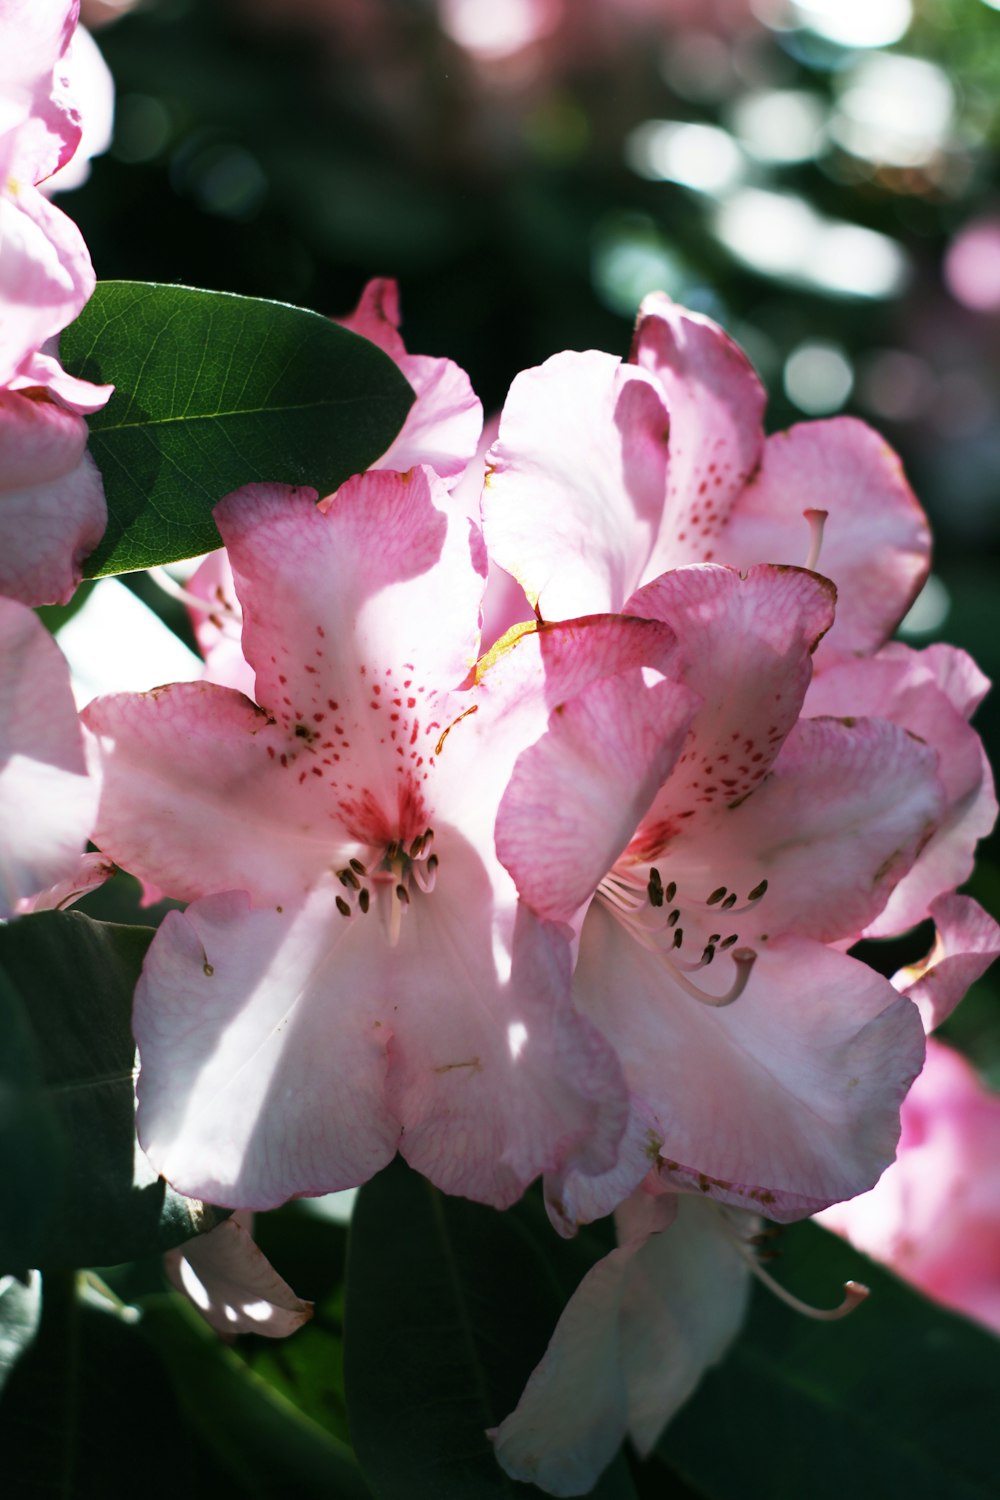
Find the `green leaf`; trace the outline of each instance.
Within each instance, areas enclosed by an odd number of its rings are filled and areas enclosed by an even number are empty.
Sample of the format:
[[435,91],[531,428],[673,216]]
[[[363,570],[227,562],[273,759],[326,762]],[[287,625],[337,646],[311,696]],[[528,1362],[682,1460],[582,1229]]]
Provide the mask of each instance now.
[[993,1500],[997,1492],[996,1401],[1000,1383],[1000,1339],[931,1303],[834,1236],[809,1223],[789,1227],[781,1241],[780,1280],[816,1307],[834,1304],[846,1279],[862,1280],[872,1290],[868,1301],[840,1323],[819,1323],[789,1309],[763,1288],[756,1288],[746,1328],[725,1363],[710,1374],[661,1440],[658,1455],[714,1500],[865,1500],[905,1494],[908,1500]]
[[[361,1190],[350,1227],[345,1322],[345,1377],[352,1436],[364,1472],[382,1500],[484,1500],[488,1497],[540,1494],[536,1487],[512,1482],[498,1466],[485,1431],[511,1412],[533,1367],[541,1357],[562,1306],[558,1278],[547,1262],[547,1250],[559,1256],[561,1243],[550,1228],[547,1241],[535,1237],[530,1216],[515,1210],[504,1213],[441,1193],[398,1160]],[[606,1500],[628,1500],[636,1494],[621,1456],[594,1493]]]
[[224,1345],[181,1297],[164,1296],[147,1299],[140,1328],[170,1373],[178,1399],[188,1419],[240,1487],[235,1493],[248,1496],[291,1495],[328,1500],[371,1500],[351,1449],[311,1420],[254,1373],[234,1351]]
[[141,1337],[133,1308],[114,1312],[100,1299],[79,1300],[75,1273],[48,1273],[43,1277],[41,1326],[31,1347],[17,1365],[0,1402],[0,1451],[3,1455],[3,1495],[15,1500],[80,1500],[141,1494],[144,1500],[170,1500],[178,1494],[177,1475],[183,1475],[185,1500],[205,1500],[225,1493],[225,1476],[211,1469],[210,1457],[181,1420],[171,1386],[156,1356]]
[[[0,1011],[7,1040],[0,1082],[6,1106],[0,1119],[0,1211],[0,1273],[30,1266],[61,1268],[114,1263],[168,1248],[212,1227],[227,1214],[175,1193],[155,1173],[136,1145],[134,1123],[134,1045],[130,1023],[132,994],[153,930],[95,922],[79,913],[42,912],[0,927]],[[13,1089],[6,1070],[15,1071],[24,1057],[23,1086]]]
[[382,456],[398,432],[413,401],[413,392],[391,359],[374,345],[313,312],[279,303],[179,286],[113,281],[100,283],[81,315],[61,336],[61,359],[72,374],[117,387],[106,407],[88,417],[91,452],[103,476],[109,511],[108,531],[83,568],[87,577],[134,570],[196,555],[221,545],[211,512],[219,499],[245,483],[260,481],[312,486],[323,496]]
[[38,1329],[41,1313],[41,1281],[38,1271],[32,1271],[24,1281],[10,1275],[0,1282],[0,1393],[21,1356],[30,1348]]

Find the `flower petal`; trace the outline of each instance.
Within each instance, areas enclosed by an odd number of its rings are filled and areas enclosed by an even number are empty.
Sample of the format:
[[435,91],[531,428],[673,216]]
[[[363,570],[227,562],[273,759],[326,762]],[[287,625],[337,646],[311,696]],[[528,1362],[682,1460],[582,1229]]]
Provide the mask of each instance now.
[[751,979],[737,1001],[721,1009],[700,1003],[679,989],[662,957],[642,947],[600,903],[593,904],[584,923],[574,985],[576,1004],[603,1032],[619,1055],[630,1089],[657,1124],[663,1173],[677,1184],[743,1207],[763,1205],[771,1218],[794,1218],[869,1187],[892,1157],[898,1130],[898,1106],[923,1059],[923,1037],[916,1009],[896,995],[889,983],[860,963],[810,940],[787,936],[762,946]]
[[[680,902],[723,886],[744,896],[766,879],[767,889],[758,906],[741,918],[734,912],[730,929],[755,948],[762,932],[772,934],[793,930],[824,941],[854,940],[883,907],[895,884],[909,869],[943,811],[943,799],[934,752],[885,719],[803,719],[795,726],[766,780],[738,806],[723,809],[671,842],[660,860],[663,877],[678,881]],[[713,909],[706,914],[702,925],[720,921]]]
[[419,464],[428,464],[443,479],[457,480],[464,472],[477,447],[483,423],[482,406],[473,391],[468,375],[451,360],[408,353],[398,331],[400,322],[398,286],[392,279],[375,279],[367,283],[357,308],[348,317],[338,320],[343,326],[375,343],[393,359],[417,395],[400,432],[373,469],[405,471]]
[[134,1027],[140,1054],[138,1129],[141,1145],[158,1171],[187,1194],[228,1207],[266,1209],[297,1195],[322,1193],[360,1184],[385,1165],[395,1152],[400,1126],[384,1102],[386,1051],[391,1029],[391,999],[373,988],[369,976],[372,929],[342,919],[327,887],[302,904],[252,910],[242,891],[209,896],[167,916],[151,946],[135,994]]
[[0,593],[30,605],[67,602],[79,582],[83,562],[102,537],[108,516],[101,476],[86,450],[87,428],[83,419],[46,400],[37,400],[12,392],[0,392]]
[[335,858],[344,841],[332,798],[322,794],[310,772],[314,761],[305,743],[289,736],[242,695],[208,682],[175,684],[143,694],[121,694],[95,700],[84,710],[83,719],[92,736],[91,749],[104,781],[93,840],[119,864],[176,899],[189,900],[225,889],[247,889],[256,903],[296,899]]
[[511,914],[491,899],[483,862],[454,838],[440,841],[441,862],[433,895],[412,900],[405,913],[398,947],[375,960],[387,986],[395,975],[396,997],[389,1018],[393,1031],[388,1084],[389,1098],[404,1127],[400,1148],[409,1163],[442,1189],[504,1208],[517,1200],[535,1176],[573,1161],[581,1173],[605,1170],[614,1159],[627,1115],[627,1096],[618,1061],[600,1034],[570,1004],[570,951],[567,937],[520,907],[512,933],[508,930]]
[[669,485],[663,525],[644,572],[644,581],[689,562],[730,561],[725,530],[728,513],[761,459],[765,391],[743,352],[712,320],[674,304],[664,295],[656,292],[642,301],[629,360],[653,375],[665,399],[670,418]]
[[641,580],[661,522],[665,494],[668,422],[664,405],[652,379],[609,355],[593,351],[557,354],[540,367],[520,373],[513,382],[501,418],[499,438],[490,451],[483,501],[483,526],[491,557],[520,583],[543,619],[556,620],[604,610],[619,610]]
[[164,1254],[164,1269],[174,1287],[188,1297],[209,1325],[222,1335],[249,1333],[271,1338],[287,1338],[313,1316],[313,1303],[299,1299],[254,1242],[249,1226],[239,1221],[251,1215],[234,1215],[208,1232]]
[[326,778],[344,821],[362,842],[414,836],[427,826],[423,792],[438,741],[451,721],[439,698],[467,677],[478,647],[478,611],[487,572],[481,537],[443,485],[428,469],[416,469],[405,475],[374,471],[352,478],[320,508],[313,504],[313,493],[280,486],[250,486],[223,500],[214,512],[228,550],[244,615],[243,650],[256,673],[256,700],[316,758],[316,774]]
[[11,918],[20,902],[73,875],[91,829],[98,789],[87,775],[81,734],[70,687],[68,668],[55,642],[33,612],[17,602],[0,599],[0,918]]
[[972,985],[981,977],[1000,954],[1000,926],[970,897],[950,893],[932,902],[931,911],[937,930],[933,947],[923,960],[900,970],[892,978],[892,985],[917,1005],[927,1031],[931,1031],[944,1021]]
[[653,1198],[639,1191],[623,1207],[618,1217],[620,1245],[588,1272],[564,1310],[543,1359],[531,1377],[518,1405],[493,1434],[498,1460],[507,1473],[560,1497],[589,1492],[628,1431],[642,1454],[649,1453],[664,1426],[694,1390],[705,1371],[722,1357],[743,1320],[750,1276],[717,1209],[692,1199]]
[[762,561],[802,564],[808,551],[809,535],[803,513],[808,508],[827,511],[818,568],[838,586],[837,618],[821,649],[821,658],[875,651],[894,630],[925,581],[929,565],[930,536],[927,520],[903,474],[899,458],[881,437],[858,419],[842,417],[802,424],[768,438],[759,472],[744,491],[734,508],[721,548],[726,561],[742,567]]
[[546,734],[519,757],[497,816],[496,845],[499,858],[510,871],[522,896],[541,916],[554,921],[569,920],[618,858],[678,756],[699,703],[697,693],[665,679],[646,686],[639,668],[592,683],[575,697],[554,707]]
[[837,663],[817,676],[807,698],[807,712],[818,714],[877,714],[903,727],[936,750],[945,806],[929,841],[924,845],[914,866],[894,888],[883,911],[871,923],[867,934],[876,938],[904,930],[927,916],[932,900],[963,882],[972,870],[976,843],[993,829],[997,808],[992,775],[977,734],[964,720],[982,694],[985,680],[967,657],[944,645],[922,652],[895,643],[869,659]]
[[716,808],[736,802],[761,782],[797,718],[811,675],[811,654],[833,617],[833,593],[827,581],[797,569],[759,567],[742,576],[730,568],[704,566],[679,569],[665,574],[635,593],[626,606],[630,614],[662,620],[674,630],[678,643],[668,674],[695,691],[704,699],[691,728],[683,754],[636,837],[636,853],[652,859],[688,821],[699,824]]

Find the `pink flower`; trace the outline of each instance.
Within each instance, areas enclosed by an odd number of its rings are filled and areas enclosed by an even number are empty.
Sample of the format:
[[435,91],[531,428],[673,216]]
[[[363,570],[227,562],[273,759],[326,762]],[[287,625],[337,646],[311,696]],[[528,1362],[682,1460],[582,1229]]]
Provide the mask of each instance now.
[[69,52],[77,15],[77,5],[63,0],[8,0],[0,20],[0,338],[0,592],[30,604],[66,601],[79,581],[82,559],[97,545],[107,520],[101,477],[85,451],[87,429],[80,415],[104,405],[112,390],[69,376],[60,366],[54,349],[58,333],[80,313],[94,288],[94,272],[78,228],[39,191],[38,185],[68,162],[79,144],[82,124],[69,96]]
[[[97,788],[87,775],[82,739],[70,685],[68,668],[55,642],[33,612],[15,601],[0,599],[0,918],[8,918],[32,904],[31,899],[57,883],[75,878],[96,808]],[[60,904],[67,890],[40,904]]]
[[701,697],[681,755],[651,799],[632,784],[628,724],[609,711],[598,735],[581,714],[568,710],[517,761],[497,819],[497,849],[525,901],[546,921],[571,923],[580,940],[572,991],[576,1005],[614,1046],[632,1093],[628,1145],[606,1181],[550,1180],[550,1211],[566,1227],[612,1209],[655,1162],[662,1180],[738,1206],[764,1205],[772,1218],[793,1219],[872,1184],[894,1153],[900,1102],[922,1059],[918,1013],[879,976],[841,951],[872,921],[943,813],[935,752],[886,720],[799,717],[811,674],[811,651],[833,616],[829,583],[799,569],[758,566],[744,574],[714,566],[675,569],[637,592],[625,612],[669,625],[678,642],[666,673]]
[[[202,682],[96,701],[85,711],[105,777],[94,840],[117,862],[191,907],[167,918],[150,951],[136,998],[140,1140],[159,1171],[191,1195],[254,1208],[360,1183],[399,1150],[443,1189],[505,1206],[540,1172],[573,1164],[583,1178],[612,1167],[625,1121],[625,1092],[614,1052],[569,1005],[570,953],[566,936],[517,906],[516,889],[494,853],[492,824],[515,757],[561,709],[599,712],[612,699],[634,731],[633,767],[654,787],[682,743],[694,696],[679,684],[643,681],[642,665],[658,666],[673,639],[659,622],[598,619],[525,634],[471,675],[485,570],[481,541],[460,504],[429,470],[359,475],[318,508],[311,493],[257,485],[228,498],[215,510],[243,605],[243,649],[256,674],[257,706],[233,690]],[[630,803],[604,819],[635,820]]]
[[996,1173],[1000,1151],[1000,1098],[983,1087],[969,1063],[944,1044],[930,1039],[924,1068],[903,1105],[899,1155],[872,1191],[824,1211],[819,1220],[850,1240],[857,1248],[885,1263],[932,1298],[1000,1331],[1000,1182]]

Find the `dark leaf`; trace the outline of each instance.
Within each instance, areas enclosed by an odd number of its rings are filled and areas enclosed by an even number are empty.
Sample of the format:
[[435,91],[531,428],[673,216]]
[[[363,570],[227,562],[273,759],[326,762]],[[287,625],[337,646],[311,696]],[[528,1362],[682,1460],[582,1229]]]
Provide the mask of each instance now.
[[392,360],[373,345],[313,312],[279,303],[179,286],[111,281],[100,283],[80,318],[61,335],[62,363],[75,375],[117,387],[106,407],[89,417],[91,452],[103,476],[110,518],[105,536],[84,567],[88,577],[139,569],[197,555],[221,545],[211,512],[222,496],[253,481],[307,485],[324,495],[371,464],[392,444],[414,396]]
[[996,1400],[1000,1384],[1000,1339],[931,1303],[832,1235],[808,1223],[790,1227],[782,1238],[781,1281],[815,1306],[831,1306],[848,1278],[862,1281],[872,1289],[870,1299],[842,1322],[821,1324],[789,1309],[761,1287],[756,1290],[746,1328],[725,1363],[709,1375],[661,1440],[659,1455],[713,1500],[838,1500],[882,1500],[891,1495],[906,1495],[908,1500],[993,1500],[997,1492]]
[[38,1265],[53,1268],[114,1263],[168,1248],[212,1227],[227,1215],[177,1194],[158,1178],[136,1145],[134,1122],[134,1045],[130,1023],[132,996],[152,930],[95,922],[79,913],[42,912],[0,927],[0,995],[5,1031],[14,1051],[4,1050],[4,1067],[16,1071],[19,1056],[25,1059],[22,1086],[5,1079],[7,1108],[0,1122],[3,1206],[0,1216],[0,1273]]

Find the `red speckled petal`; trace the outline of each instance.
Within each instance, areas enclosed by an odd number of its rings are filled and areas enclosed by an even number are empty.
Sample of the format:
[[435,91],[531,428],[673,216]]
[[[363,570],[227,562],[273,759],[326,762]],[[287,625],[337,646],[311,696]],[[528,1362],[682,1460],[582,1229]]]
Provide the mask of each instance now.
[[642,588],[626,605],[630,613],[663,621],[675,631],[678,642],[670,673],[703,698],[681,757],[635,837],[634,856],[651,859],[690,823],[699,822],[716,807],[731,805],[760,784],[797,718],[811,674],[811,652],[833,617],[833,592],[827,581],[798,569],[755,567],[743,578],[733,569],[711,566],[677,569]]
[[243,651],[256,673],[256,699],[312,755],[314,771],[335,798],[345,824],[363,843],[415,836],[427,827],[426,785],[438,742],[452,716],[441,699],[467,677],[478,647],[478,611],[487,573],[481,537],[441,482],[425,468],[403,475],[373,471],[350,480],[322,507],[314,505],[312,493],[279,486],[250,486],[223,500],[214,511],[228,551],[244,616]]
[[761,459],[765,392],[745,355],[717,324],[704,316],[679,307],[661,293],[646,297],[640,310],[630,357],[633,364],[653,375],[663,395],[670,418],[669,481],[663,523],[643,575],[644,582],[671,568],[694,562],[732,562],[725,547],[724,528],[732,506]]

